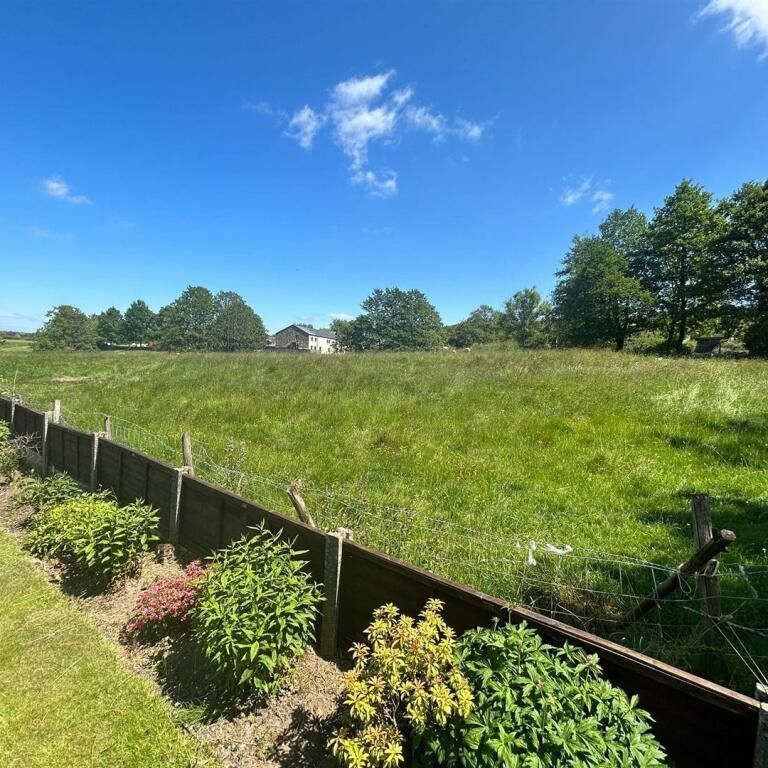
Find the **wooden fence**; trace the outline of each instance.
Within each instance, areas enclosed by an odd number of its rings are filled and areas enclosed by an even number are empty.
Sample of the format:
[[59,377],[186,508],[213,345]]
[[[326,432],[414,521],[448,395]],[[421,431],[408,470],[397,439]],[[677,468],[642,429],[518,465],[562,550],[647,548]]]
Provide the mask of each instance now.
[[414,616],[431,596],[444,600],[446,621],[458,632],[495,621],[527,622],[552,644],[572,643],[598,655],[607,678],[631,694],[639,695],[641,704],[655,719],[654,731],[678,768],[767,767],[768,762],[768,706],[750,698],[599,637],[445,579],[356,543],[264,508],[248,500],[110,440],[100,433],[90,434],[48,421],[50,417],[0,398],[0,417],[11,423],[15,434],[31,434],[43,453],[43,465],[68,473],[90,487],[110,489],[122,504],[142,498],[159,511],[161,537],[199,556],[207,555],[246,534],[251,526],[261,523],[292,540],[306,553],[307,569],[316,581],[326,583],[326,596],[333,581],[330,605],[318,623],[318,637],[331,638],[330,655],[345,653],[352,642],[361,640],[375,608],[390,601]]

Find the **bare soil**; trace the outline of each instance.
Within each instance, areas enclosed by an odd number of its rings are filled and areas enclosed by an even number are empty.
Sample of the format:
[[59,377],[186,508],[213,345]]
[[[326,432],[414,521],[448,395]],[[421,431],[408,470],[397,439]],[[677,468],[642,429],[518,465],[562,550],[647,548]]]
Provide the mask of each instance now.
[[[94,593],[88,585],[63,579],[61,569],[54,562],[36,560],[50,582],[60,587],[79,610],[83,611],[118,649],[120,655],[129,668],[152,681],[157,690],[176,707],[181,726],[208,745],[221,764],[229,768],[329,768],[336,763],[326,754],[325,744],[336,719],[343,672],[335,664],[321,659],[309,648],[298,664],[292,678],[280,693],[259,706],[251,706],[225,716],[211,716],[215,694],[204,662],[190,638],[166,639],[154,645],[139,645],[124,642],[123,629],[130,616],[138,593],[157,579],[179,575],[186,560],[178,557],[170,545],[162,545],[155,555],[144,557],[140,571],[109,592]],[[13,486],[0,486],[0,526],[23,544],[26,526],[34,510],[13,502]]]

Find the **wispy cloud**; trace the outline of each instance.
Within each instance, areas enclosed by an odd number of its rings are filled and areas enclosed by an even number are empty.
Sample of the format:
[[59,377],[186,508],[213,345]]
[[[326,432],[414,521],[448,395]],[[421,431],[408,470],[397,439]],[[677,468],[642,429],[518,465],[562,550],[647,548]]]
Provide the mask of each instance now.
[[599,213],[608,209],[614,198],[614,193],[604,189],[597,189],[592,195],[591,200],[593,203],[592,213],[595,214]]
[[[327,101],[319,111],[306,104],[291,116],[285,133],[305,149],[311,148],[318,133],[327,125],[334,141],[348,160],[350,182],[365,188],[371,196],[390,197],[398,192],[398,173],[390,169],[370,169],[369,164],[369,148],[375,144],[393,144],[401,131],[410,129],[422,132],[441,140],[452,137],[469,142],[477,142],[485,133],[489,124],[469,121],[463,118],[449,118],[431,108],[415,103],[415,91],[412,87],[394,88],[395,71],[391,69],[371,76],[355,77],[339,82],[331,88]],[[266,114],[273,114],[257,104],[253,108]]]
[[68,183],[58,177],[51,177],[42,181],[42,186],[45,193],[51,197],[69,202],[76,205],[86,204],[90,204],[91,200],[87,196],[80,194],[73,194]]
[[588,200],[593,204],[591,213],[596,214],[608,209],[614,198],[614,193],[608,189],[611,181],[597,182],[591,177],[583,177],[578,184],[567,187],[562,191],[560,198],[561,204],[566,207],[571,207],[583,200]]
[[724,29],[732,35],[739,47],[746,46],[752,44],[760,45],[763,49],[758,58],[763,59],[768,58],[768,2],[764,0],[710,0],[704,8],[700,11],[699,16],[726,15],[729,19]]
[[33,225],[27,228],[27,231],[30,236],[37,239],[54,240],[62,241],[74,239],[74,234],[67,232],[58,232]]
[[560,198],[561,202],[564,206],[569,207],[577,203],[590,191],[592,184],[592,177],[584,178],[577,186],[564,188]]
[[332,312],[328,314],[331,321],[336,320],[352,320],[356,317],[352,314],[341,312]]

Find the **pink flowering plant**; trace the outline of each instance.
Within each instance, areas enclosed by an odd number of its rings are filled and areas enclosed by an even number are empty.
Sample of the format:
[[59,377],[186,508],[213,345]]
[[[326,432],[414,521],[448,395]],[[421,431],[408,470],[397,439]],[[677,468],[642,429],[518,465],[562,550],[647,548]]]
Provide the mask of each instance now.
[[160,579],[139,594],[130,619],[125,627],[125,633],[128,638],[134,640],[156,640],[166,636],[179,634],[186,629],[191,617],[191,612],[197,602],[198,594],[207,570],[198,560],[187,565],[181,577]]

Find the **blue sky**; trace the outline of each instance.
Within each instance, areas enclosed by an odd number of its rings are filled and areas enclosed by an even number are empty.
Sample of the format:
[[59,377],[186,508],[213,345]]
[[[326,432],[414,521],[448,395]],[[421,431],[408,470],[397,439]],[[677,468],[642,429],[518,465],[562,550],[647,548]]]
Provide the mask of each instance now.
[[593,231],[607,208],[634,204],[649,213],[682,177],[692,177],[720,197],[768,171],[768,0],[595,0],[536,2],[109,2],[22,2],[0,7],[0,328],[32,330],[55,304],[72,303],[89,312],[143,298],[156,310],[191,284],[239,291],[275,330],[296,320],[325,325],[333,315],[357,314],[360,301],[375,287],[421,288],[449,322],[457,321],[482,302],[498,306],[514,291],[533,284],[546,293],[573,234]]

